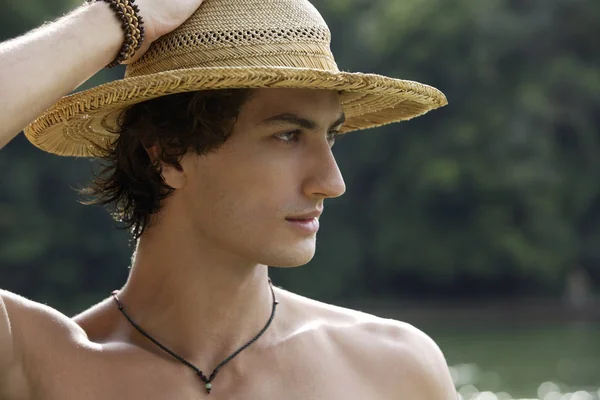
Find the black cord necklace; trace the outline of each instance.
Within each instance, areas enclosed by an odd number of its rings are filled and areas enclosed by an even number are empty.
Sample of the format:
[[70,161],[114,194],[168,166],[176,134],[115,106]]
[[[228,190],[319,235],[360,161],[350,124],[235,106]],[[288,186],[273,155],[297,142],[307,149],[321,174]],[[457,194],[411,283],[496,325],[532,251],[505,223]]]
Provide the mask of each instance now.
[[212,383],[221,367],[230,361],[262,336],[264,332],[268,329],[274,318],[276,309],[278,302],[276,299],[271,280],[269,278],[269,285],[272,293],[273,303],[271,314],[269,319],[261,331],[252,339],[229,356],[220,363],[217,366],[208,378],[204,375],[202,371],[195,366],[160,343],[146,332],[138,325],[137,325],[125,311],[123,306],[117,296],[118,291],[113,291],[112,295],[116,303],[118,308],[133,327],[137,330],[144,336],[166,352],[193,370],[205,384],[205,388],[208,394],[210,394],[212,387]]

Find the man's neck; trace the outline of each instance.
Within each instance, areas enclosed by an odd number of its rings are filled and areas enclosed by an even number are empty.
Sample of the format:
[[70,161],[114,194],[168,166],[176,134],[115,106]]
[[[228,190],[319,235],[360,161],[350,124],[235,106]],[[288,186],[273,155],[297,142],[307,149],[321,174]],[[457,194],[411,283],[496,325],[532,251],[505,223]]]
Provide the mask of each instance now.
[[[183,236],[175,234],[163,235],[159,229],[147,231],[139,241],[128,281],[118,296],[133,320],[158,341],[200,368],[213,368],[224,359],[255,336],[266,325],[272,309],[272,295],[269,287],[267,266],[246,264],[231,256],[221,254],[212,246],[190,241],[195,240],[191,235]],[[152,351],[154,344],[143,340],[129,327],[125,327],[128,336]],[[271,335],[265,334],[265,341]]]

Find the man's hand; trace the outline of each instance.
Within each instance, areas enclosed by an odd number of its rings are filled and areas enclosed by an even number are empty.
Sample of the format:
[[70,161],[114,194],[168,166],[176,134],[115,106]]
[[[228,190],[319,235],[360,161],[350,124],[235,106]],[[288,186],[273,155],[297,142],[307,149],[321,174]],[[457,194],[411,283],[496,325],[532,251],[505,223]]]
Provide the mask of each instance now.
[[139,6],[140,14],[143,18],[145,33],[145,39],[143,44],[134,57],[125,63],[131,63],[139,59],[148,49],[152,43],[160,37],[174,30],[189,18],[194,12],[205,0],[137,0],[136,4]]

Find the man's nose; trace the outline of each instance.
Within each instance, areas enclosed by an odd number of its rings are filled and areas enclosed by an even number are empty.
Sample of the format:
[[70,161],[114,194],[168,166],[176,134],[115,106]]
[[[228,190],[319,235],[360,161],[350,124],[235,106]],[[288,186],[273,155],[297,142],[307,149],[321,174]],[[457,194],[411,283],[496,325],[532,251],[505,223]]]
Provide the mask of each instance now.
[[312,198],[335,198],[340,196],[346,192],[346,186],[343,177],[329,145],[320,147],[317,154],[313,154],[310,161],[309,173],[304,186],[304,191],[306,196]]

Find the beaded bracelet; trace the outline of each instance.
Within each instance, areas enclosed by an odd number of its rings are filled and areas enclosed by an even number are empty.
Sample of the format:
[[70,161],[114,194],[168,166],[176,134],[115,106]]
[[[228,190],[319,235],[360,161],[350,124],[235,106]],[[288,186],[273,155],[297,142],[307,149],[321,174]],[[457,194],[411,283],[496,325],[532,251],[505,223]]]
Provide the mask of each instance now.
[[117,56],[106,68],[113,68],[123,62],[133,57],[136,52],[141,46],[145,36],[142,17],[139,14],[139,10],[138,6],[134,4],[134,0],[85,0],[89,3],[93,3],[97,1],[103,1],[107,3],[121,21],[125,39],[121,48]]

